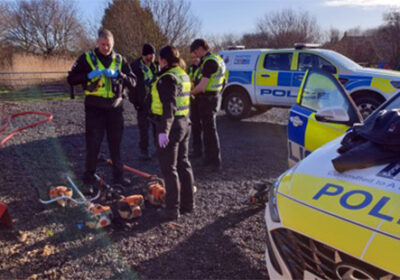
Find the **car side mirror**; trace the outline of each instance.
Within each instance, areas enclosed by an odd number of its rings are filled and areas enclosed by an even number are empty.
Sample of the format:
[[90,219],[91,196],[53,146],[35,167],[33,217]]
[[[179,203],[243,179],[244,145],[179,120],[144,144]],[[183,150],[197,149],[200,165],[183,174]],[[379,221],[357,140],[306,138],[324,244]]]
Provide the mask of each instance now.
[[348,113],[344,108],[340,107],[328,107],[320,110],[315,114],[315,118],[317,121],[326,122],[349,124],[350,120]]
[[334,74],[338,73],[337,72],[336,68],[332,65],[323,65],[321,69],[322,70],[329,73]]

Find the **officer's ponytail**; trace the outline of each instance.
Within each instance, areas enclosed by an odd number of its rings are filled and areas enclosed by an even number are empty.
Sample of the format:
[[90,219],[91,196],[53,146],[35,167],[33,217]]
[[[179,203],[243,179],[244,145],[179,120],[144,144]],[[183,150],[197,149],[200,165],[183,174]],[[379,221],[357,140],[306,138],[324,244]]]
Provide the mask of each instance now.
[[160,54],[160,58],[165,59],[167,62],[169,67],[174,67],[178,66],[183,69],[186,69],[186,64],[185,62],[180,56],[179,50],[172,46],[168,45],[162,48],[161,47],[159,54]]

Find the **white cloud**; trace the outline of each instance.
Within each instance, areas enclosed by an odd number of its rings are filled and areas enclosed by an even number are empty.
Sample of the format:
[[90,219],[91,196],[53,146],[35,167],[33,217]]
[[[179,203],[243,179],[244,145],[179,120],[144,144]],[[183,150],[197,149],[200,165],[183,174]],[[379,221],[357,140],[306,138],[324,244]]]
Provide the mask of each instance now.
[[400,0],[326,0],[323,4],[326,6],[331,6],[335,7],[342,6],[351,6],[366,7],[364,8],[371,7],[383,6],[394,7],[400,7]]

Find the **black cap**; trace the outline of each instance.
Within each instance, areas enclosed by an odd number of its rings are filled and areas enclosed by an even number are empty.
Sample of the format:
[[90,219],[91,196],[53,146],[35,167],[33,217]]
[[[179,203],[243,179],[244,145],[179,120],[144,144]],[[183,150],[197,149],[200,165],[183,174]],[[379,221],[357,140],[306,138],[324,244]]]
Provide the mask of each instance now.
[[155,49],[153,45],[148,43],[145,43],[143,46],[142,51],[142,55],[156,54],[155,53]]

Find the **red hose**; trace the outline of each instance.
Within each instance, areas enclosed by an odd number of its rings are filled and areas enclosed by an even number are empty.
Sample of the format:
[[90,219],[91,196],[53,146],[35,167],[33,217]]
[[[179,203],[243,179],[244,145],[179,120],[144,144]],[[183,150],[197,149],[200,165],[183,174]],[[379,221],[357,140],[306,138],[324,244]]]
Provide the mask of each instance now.
[[2,140],[0,142],[0,148],[9,140],[13,137],[18,133],[26,129],[34,127],[39,125],[43,123],[51,121],[53,119],[53,115],[49,113],[37,112],[33,111],[29,111],[27,112],[15,113],[8,117],[7,120],[4,125],[0,127],[0,133],[4,131],[8,126],[10,124],[11,120],[20,116],[27,115],[37,115],[46,117],[46,119],[21,127],[13,131],[9,134]]

